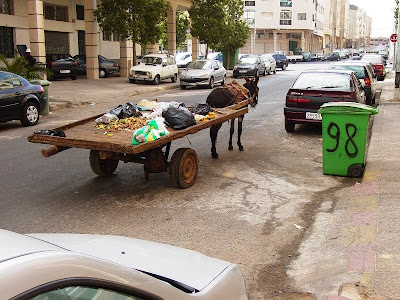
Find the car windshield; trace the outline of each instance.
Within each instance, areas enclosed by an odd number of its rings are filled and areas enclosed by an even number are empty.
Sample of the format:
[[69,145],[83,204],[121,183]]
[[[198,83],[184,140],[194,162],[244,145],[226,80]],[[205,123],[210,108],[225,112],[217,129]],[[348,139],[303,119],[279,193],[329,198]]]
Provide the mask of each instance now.
[[212,63],[211,61],[195,61],[188,64],[187,69],[211,69]]
[[146,56],[142,58],[142,62],[147,65],[160,64],[162,63],[162,58],[160,57]]
[[350,90],[350,82],[348,74],[333,73],[319,72],[313,72],[311,73],[306,73],[300,74],[293,86],[292,89],[319,90],[342,90],[346,91]]
[[333,65],[329,68],[331,69],[340,70],[349,70],[354,71],[358,79],[363,79],[366,77],[365,70],[363,66],[349,65]]
[[241,58],[240,59],[238,63],[243,64],[255,64],[257,61],[257,57],[250,57],[246,56]]

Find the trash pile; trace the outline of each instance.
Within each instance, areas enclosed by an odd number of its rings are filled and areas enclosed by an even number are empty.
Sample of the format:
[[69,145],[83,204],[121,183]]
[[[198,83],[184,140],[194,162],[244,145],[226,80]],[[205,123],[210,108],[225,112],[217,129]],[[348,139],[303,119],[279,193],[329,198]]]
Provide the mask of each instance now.
[[192,107],[187,108],[184,103],[177,102],[173,101],[169,102],[159,102],[152,100],[143,99],[137,104],[127,103],[114,108],[95,120],[95,125],[96,130],[102,130],[104,135],[112,136],[114,131],[126,131],[133,132],[132,144],[135,145],[142,143],[159,139],[160,137],[170,134],[166,127],[167,126],[176,130],[181,130],[197,124],[215,118],[215,114],[207,103],[197,103]]

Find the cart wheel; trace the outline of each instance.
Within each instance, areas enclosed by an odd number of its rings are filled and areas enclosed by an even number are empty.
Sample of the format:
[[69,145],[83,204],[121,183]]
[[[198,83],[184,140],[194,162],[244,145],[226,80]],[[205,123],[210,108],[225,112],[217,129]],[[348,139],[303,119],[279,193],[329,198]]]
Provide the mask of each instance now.
[[89,159],[91,168],[94,173],[100,176],[106,177],[112,175],[116,169],[118,165],[119,161],[118,160],[108,159],[100,159],[99,152],[100,151],[95,150],[91,150],[90,153]]
[[351,177],[358,178],[362,177],[364,169],[362,165],[358,164],[353,164],[355,165],[351,165],[348,169],[348,176]]
[[169,166],[169,170],[170,180],[172,185],[182,189],[191,187],[197,179],[198,173],[198,157],[196,153],[193,149],[189,148],[178,148],[174,153],[171,159]]

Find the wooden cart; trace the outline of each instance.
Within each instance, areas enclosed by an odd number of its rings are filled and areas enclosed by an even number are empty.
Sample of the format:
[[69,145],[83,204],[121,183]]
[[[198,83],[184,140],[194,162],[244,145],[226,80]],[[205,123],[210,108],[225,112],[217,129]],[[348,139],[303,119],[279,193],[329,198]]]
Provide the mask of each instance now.
[[103,131],[94,129],[95,120],[99,115],[72,123],[55,129],[64,131],[66,137],[53,136],[37,134],[34,134],[28,137],[29,141],[35,143],[50,144],[51,146],[40,151],[45,158],[67,149],[72,148],[81,148],[90,149],[89,162],[94,173],[100,176],[111,176],[118,166],[119,161],[140,163],[144,165],[145,178],[148,180],[151,173],[157,173],[169,171],[169,174],[172,185],[181,188],[188,188],[194,184],[198,175],[198,157],[195,151],[190,148],[180,148],[176,150],[168,163],[171,141],[227,121],[243,115],[248,112],[249,99],[225,108],[214,109],[215,114],[215,118],[181,130],[175,130],[168,127],[169,135],[164,136],[157,140],[147,142],[137,145],[132,145],[132,132],[124,131],[115,131],[112,136],[103,135]]

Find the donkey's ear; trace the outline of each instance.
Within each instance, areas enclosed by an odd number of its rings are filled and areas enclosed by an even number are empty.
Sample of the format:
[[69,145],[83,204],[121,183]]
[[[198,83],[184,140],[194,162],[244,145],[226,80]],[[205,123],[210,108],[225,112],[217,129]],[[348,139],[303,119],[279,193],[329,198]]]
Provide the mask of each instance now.
[[249,83],[250,80],[248,78],[248,76],[247,78],[244,74],[242,75],[246,82],[247,83]]
[[255,80],[256,85],[257,85],[259,80],[259,76],[257,76]]

